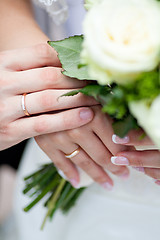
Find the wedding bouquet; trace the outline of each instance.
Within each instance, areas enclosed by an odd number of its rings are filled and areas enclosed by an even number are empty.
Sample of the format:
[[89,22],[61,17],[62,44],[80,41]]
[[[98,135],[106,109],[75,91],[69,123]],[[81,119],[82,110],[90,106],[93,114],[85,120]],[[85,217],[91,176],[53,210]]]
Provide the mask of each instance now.
[[[83,24],[84,35],[71,37],[58,42],[47,42],[58,52],[58,56],[62,64],[64,74],[72,78],[76,78],[80,80],[89,80],[89,84],[81,89],[69,92],[63,96],[72,96],[80,92],[86,95],[94,97],[102,106],[102,111],[110,116],[113,120],[113,127],[115,134],[122,138],[132,129],[142,128],[146,134],[150,137],[157,147],[160,148],[160,76],[159,72],[160,62],[160,2],[157,0],[85,0],[85,6],[88,11]],[[24,210],[27,211],[32,207],[48,193],[45,205],[48,209],[45,220],[49,217],[52,218],[57,209],[67,212],[75,203],[78,198],[85,188],[75,189],[65,180],[59,175],[56,168],[51,164],[44,166],[38,171],[25,179],[26,183],[26,187],[24,193],[31,192],[31,197],[35,196],[34,201]],[[83,188],[92,182],[88,176],[87,184],[83,182]]]

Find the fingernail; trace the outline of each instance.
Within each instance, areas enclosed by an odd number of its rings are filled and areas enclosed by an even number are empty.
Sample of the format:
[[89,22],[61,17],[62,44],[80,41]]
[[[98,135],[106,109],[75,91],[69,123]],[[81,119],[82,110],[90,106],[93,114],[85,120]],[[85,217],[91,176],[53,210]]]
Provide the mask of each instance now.
[[129,172],[125,172],[127,173],[124,173],[121,175],[119,177],[125,180],[129,178]]
[[78,181],[75,179],[71,179],[69,180],[71,184],[74,188],[77,188],[78,184]]
[[109,182],[105,182],[105,183],[100,184],[101,186],[109,191],[110,191],[114,188],[113,187]]
[[115,157],[111,157],[111,162],[116,165],[129,165],[129,162],[127,158],[120,156],[119,157],[113,156]]
[[114,134],[113,136],[112,134],[112,141],[117,144],[125,144],[129,142],[129,138],[130,137],[126,136],[123,138],[121,138]]
[[82,110],[81,110],[79,114],[80,114],[80,118],[83,120],[85,120],[92,119],[93,115],[92,111],[88,108],[87,110],[87,108]]
[[155,183],[158,185],[160,185],[160,180],[155,180]]
[[133,169],[137,170],[137,171],[145,173],[144,172],[144,168],[142,167],[133,167]]

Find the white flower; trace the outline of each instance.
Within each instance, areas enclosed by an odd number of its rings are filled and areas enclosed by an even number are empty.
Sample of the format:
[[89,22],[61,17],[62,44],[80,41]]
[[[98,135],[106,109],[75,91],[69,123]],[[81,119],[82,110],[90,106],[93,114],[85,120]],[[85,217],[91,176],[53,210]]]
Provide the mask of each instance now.
[[151,106],[149,107],[145,101],[141,101],[131,102],[129,106],[131,112],[135,117],[138,121],[139,125],[143,128],[148,135],[158,147],[159,149],[160,147],[160,94],[153,102]]
[[147,72],[152,70],[157,66],[160,61],[160,4],[154,0],[103,0],[103,1],[95,5],[88,11],[84,24],[84,41],[82,55],[82,62],[88,64],[89,64],[89,72],[90,76],[101,84],[107,84],[114,81],[118,83],[124,84],[129,81],[136,79],[139,74],[143,72]]

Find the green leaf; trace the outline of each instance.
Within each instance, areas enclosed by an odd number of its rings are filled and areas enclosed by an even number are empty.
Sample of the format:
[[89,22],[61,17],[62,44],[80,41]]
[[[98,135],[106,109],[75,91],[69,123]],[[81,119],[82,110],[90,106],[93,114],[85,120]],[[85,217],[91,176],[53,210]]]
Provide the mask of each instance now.
[[63,70],[64,68],[63,74],[70,77],[79,79],[80,80],[92,80],[89,76],[88,74],[87,67],[86,65],[82,65],[80,61],[80,55],[82,48],[83,37],[82,35],[80,36],[75,36],[58,41],[49,41],[48,44],[56,50],[58,54],[59,59],[62,65]]
[[67,93],[60,96],[60,97],[73,96],[74,96],[81,92],[81,88],[80,90],[76,90],[70,91]]
[[130,115],[121,121],[117,121],[113,123],[113,127],[114,131],[115,134],[122,138],[126,136],[131,129],[137,129],[138,127],[136,120],[134,119],[132,115]]
[[24,208],[24,211],[27,212],[37,204],[44,196],[54,188],[57,184],[57,182],[53,179],[46,187],[38,196],[38,197],[33,200],[33,202],[31,202],[28,206]]
[[110,88],[106,86],[102,86],[97,84],[90,84],[86,86],[81,89],[77,90],[74,90],[67,93],[61,96],[61,97],[66,96],[73,96],[79,93],[83,93],[85,95],[94,97],[97,101],[101,102],[104,101],[105,96],[110,92]]

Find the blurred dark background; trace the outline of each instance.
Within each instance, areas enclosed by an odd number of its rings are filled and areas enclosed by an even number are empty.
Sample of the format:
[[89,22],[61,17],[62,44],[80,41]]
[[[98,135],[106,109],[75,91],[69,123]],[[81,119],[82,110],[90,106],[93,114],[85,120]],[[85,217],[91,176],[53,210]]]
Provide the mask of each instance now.
[[24,141],[17,145],[6,150],[0,151],[0,166],[4,164],[6,165],[6,164],[11,166],[15,169],[17,169],[22,155],[27,142],[28,141]]

